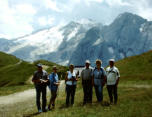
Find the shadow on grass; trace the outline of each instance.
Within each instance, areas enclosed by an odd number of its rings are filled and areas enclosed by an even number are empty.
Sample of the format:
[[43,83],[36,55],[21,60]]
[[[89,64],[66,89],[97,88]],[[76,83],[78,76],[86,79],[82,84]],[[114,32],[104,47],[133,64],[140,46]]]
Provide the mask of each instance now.
[[23,117],[32,117],[40,114],[42,114],[38,112],[34,112],[36,113],[28,114],[23,115]]
[[62,104],[59,108],[60,109],[65,109],[70,107],[71,106],[66,106],[66,104]]

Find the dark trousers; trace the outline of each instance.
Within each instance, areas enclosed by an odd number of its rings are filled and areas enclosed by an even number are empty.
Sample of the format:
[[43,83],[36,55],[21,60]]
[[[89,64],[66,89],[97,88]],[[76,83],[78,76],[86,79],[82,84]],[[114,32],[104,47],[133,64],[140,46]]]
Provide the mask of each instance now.
[[82,80],[83,91],[84,95],[83,101],[84,105],[86,103],[92,103],[92,81],[90,80]]
[[42,93],[42,110],[45,110],[46,104],[46,86],[37,86],[35,87],[36,89],[36,102],[38,111],[40,108],[41,110],[40,98]]
[[109,93],[110,102],[113,103],[113,96],[114,98],[114,102],[116,105],[118,97],[117,94],[117,85],[107,85],[108,95]]
[[96,96],[97,98],[98,103],[99,102],[103,101],[103,86],[101,85],[94,85],[95,89]]
[[55,105],[55,100],[57,96],[57,90],[51,90],[51,95],[49,107],[51,103],[54,107]]
[[68,107],[70,98],[71,96],[71,105],[75,104],[74,103],[74,98],[76,89],[76,85],[66,85],[66,104]]

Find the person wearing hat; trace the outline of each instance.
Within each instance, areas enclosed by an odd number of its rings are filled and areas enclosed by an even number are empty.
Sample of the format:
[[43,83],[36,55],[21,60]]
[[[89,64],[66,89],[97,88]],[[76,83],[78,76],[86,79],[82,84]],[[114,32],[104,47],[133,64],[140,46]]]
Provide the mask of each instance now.
[[88,66],[90,66],[90,62],[91,61],[87,60],[85,62],[85,67],[82,71],[81,73],[82,83],[84,96],[83,101],[83,105],[85,105],[87,103],[92,103],[92,69]]
[[[46,97],[46,88],[48,80],[48,75],[46,71],[44,70],[43,69],[42,64],[38,63],[40,64],[37,64],[37,71],[35,71],[32,79],[32,83],[33,81],[35,86],[36,92],[36,101],[38,112],[43,112],[41,111],[46,112],[46,100],[47,102]],[[40,97],[42,93],[42,109],[40,103]]]
[[69,72],[68,70],[65,78],[66,88],[66,105],[68,108],[70,100],[71,97],[71,105],[75,104],[74,103],[74,100],[76,88],[76,86],[78,78],[77,79],[78,75],[75,73],[74,69],[74,65],[72,64],[70,64],[69,68]]
[[103,100],[103,87],[105,83],[106,79],[106,73],[103,67],[101,67],[102,61],[99,59],[97,59],[96,62],[96,66],[94,70],[93,71],[93,76],[92,81],[94,86],[97,99],[98,102],[102,102]]
[[118,97],[117,94],[117,86],[119,82],[120,74],[118,68],[114,66],[115,60],[114,59],[110,59],[109,62],[109,66],[106,70],[107,76],[107,88],[110,100],[110,103],[113,104],[113,96],[114,98],[114,104],[118,103],[117,102]]
[[59,79],[57,72],[57,67],[55,66],[53,66],[53,72],[49,75],[49,79],[50,83],[49,88],[51,92],[51,96],[50,101],[48,106],[48,110],[52,109],[51,108],[51,105],[53,110],[55,107],[55,100],[57,96],[57,92],[59,84],[60,84]]

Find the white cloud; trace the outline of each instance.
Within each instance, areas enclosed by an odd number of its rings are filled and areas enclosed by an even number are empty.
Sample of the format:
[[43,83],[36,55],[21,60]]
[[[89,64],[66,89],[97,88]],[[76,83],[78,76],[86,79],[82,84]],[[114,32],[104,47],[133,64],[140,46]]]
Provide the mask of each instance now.
[[31,15],[35,15],[36,13],[36,9],[34,9],[32,5],[28,4],[18,4],[20,5],[16,5],[15,8],[15,13],[17,10],[17,12],[25,15],[26,14]]
[[9,6],[8,1],[0,1],[0,3],[2,6],[0,10],[0,22],[1,26],[0,29],[0,33],[1,35],[5,35],[10,38],[14,38],[19,36],[23,36],[23,35],[31,33],[33,31],[33,27],[32,27],[31,23],[33,20],[32,18],[36,12],[36,11],[31,5],[25,4],[15,5],[12,7]]
[[137,14],[149,20],[152,20],[152,4],[151,0],[140,0],[140,2],[137,0],[133,1],[130,1],[132,5],[132,6],[134,9],[136,14]]
[[51,17],[53,18],[39,17],[41,18],[38,18],[39,25],[44,26],[48,25],[52,25],[55,19],[56,18]]
[[61,23],[65,24],[66,23],[70,22],[71,20],[76,21],[81,21],[81,19],[93,19],[93,21],[101,22],[105,24],[108,24],[112,22],[116,16],[117,16],[121,13],[126,12],[130,12],[141,16],[149,20],[152,20],[152,1],[150,0],[37,0],[39,1],[33,0],[0,0],[0,36],[5,35],[5,36],[16,37],[26,34],[31,33],[31,32],[44,27],[46,26],[55,25]]
[[125,1],[124,3],[124,0],[104,0],[110,7],[115,6],[131,6],[131,4],[130,3]]
[[62,10],[57,7],[57,2],[54,0],[44,0],[44,4],[46,8],[53,10],[57,12],[62,12]]

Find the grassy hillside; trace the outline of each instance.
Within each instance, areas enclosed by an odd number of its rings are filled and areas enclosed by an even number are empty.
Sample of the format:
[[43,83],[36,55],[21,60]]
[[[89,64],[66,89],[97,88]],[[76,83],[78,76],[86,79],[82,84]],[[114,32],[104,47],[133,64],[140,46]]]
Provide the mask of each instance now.
[[33,63],[32,64],[21,60],[11,55],[0,52],[0,95],[14,93],[12,92],[22,91],[19,89],[27,89],[31,87],[31,85],[29,84],[27,84],[27,80],[32,76],[35,70],[37,70],[36,64],[38,63],[42,63],[42,64],[47,66],[48,68],[47,70],[49,74],[50,73],[52,72],[52,66],[55,65],[57,66],[59,72],[59,76],[63,78],[67,69],[67,67],[61,66],[51,62],[42,60],[36,61]]
[[[103,103],[97,103],[96,101],[95,92],[93,89],[93,103],[82,106],[83,98],[83,91],[81,83],[81,80],[78,81],[75,98],[75,103],[73,107],[66,108],[65,105],[66,94],[65,93],[65,87],[63,82],[63,85],[58,92],[58,96],[56,102],[56,108],[53,110],[45,113],[37,114],[37,110],[34,98],[28,99],[29,100],[21,103],[17,103],[13,105],[6,105],[5,107],[0,105],[0,115],[4,116],[10,116],[15,117],[19,116],[30,117],[34,116],[41,117],[51,117],[49,116],[58,117],[91,117],[144,117],[152,117],[151,111],[152,107],[152,92],[151,94],[152,86],[151,70],[152,58],[152,51],[148,52],[138,56],[130,57],[120,61],[116,62],[116,65],[119,69],[121,74],[121,78],[120,82],[118,86],[118,104],[116,105],[106,105],[109,101],[108,95],[106,87],[103,88],[103,92],[104,96]],[[40,62],[46,65],[48,65],[53,66],[54,64],[47,61],[38,61],[33,64],[36,64]],[[50,93],[47,94],[48,101],[50,97]],[[51,71],[51,67],[50,70],[47,71]]]
[[11,66],[4,67],[0,69],[0,86],[11,86],[20,85],[24,85],[26,81],[33,73],[36,67],[33,65],[23,61],[19,64],[15,64]]
[[20,61],[18,60],[20,59],[18,59],[14,56],[6,54],[2,52],[0,52],[0,68],[6,66],[7,65],[14,64]]
[[152,51],[148,51],[150,52],[147,52],[141,55],[130,57],[124,59],[117,62],[116,61],[116,66],[119,68],[121,76],[121,80],[127,80],[125,79],[130,80],[152,80],[152,70],[151,72],[152,68]]

